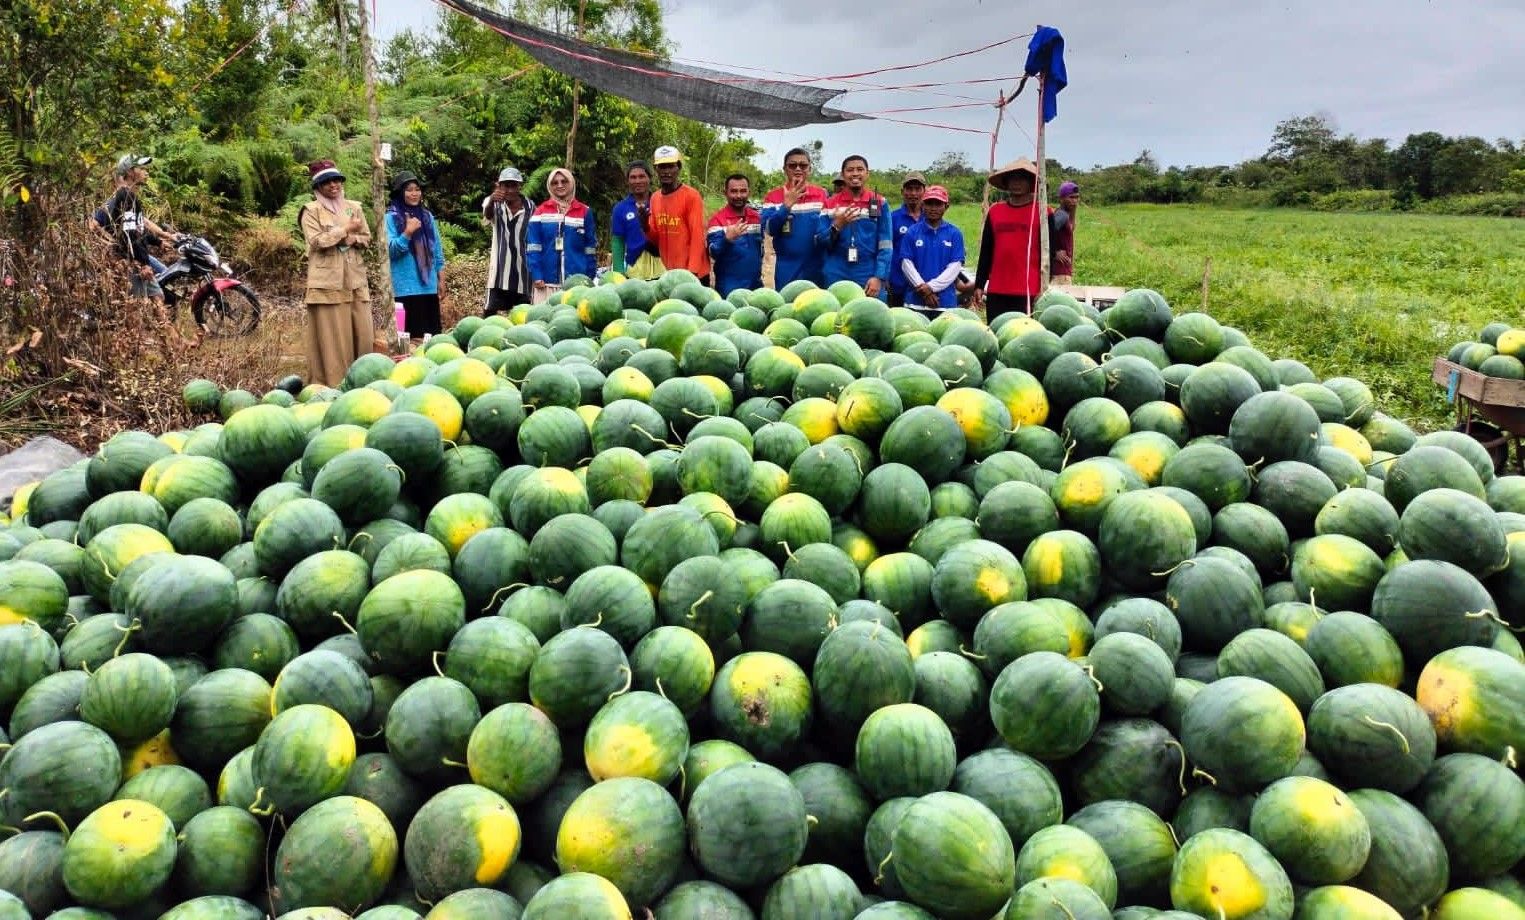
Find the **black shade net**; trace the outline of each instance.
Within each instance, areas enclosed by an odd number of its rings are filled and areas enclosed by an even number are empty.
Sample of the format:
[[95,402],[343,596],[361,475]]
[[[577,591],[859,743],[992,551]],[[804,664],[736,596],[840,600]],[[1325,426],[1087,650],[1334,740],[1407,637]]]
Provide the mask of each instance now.
[[741,76],[719,70],[662,62],[650,57],[590,44],[531,25],[466,0],[437,0],[440,4],[479,21],[503,35],[544,66],[624,99],[708,124],[751,129],[782,129],[811,124],[839,122],[866,117],[827,106],[846,91]]

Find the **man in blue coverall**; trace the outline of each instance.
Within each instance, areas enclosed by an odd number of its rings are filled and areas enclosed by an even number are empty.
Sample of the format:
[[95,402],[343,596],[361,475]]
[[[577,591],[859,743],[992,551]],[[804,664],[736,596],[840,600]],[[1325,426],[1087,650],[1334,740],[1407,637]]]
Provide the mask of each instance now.
[[792,148],[784,157],[784,185],[767,192],[761,211],[763,230],[772,241],[775,256],[774,287],[780,290],[793,281],[805,279],[821,286],[823,280],[820,248],[816,244],[816,230],[822,222],[822,209],[827,197],[825,190],[810,182],[811,161],[808,152],[802,148]]
[[817,244],[824,252],[823,275],[826,286],[842,280],[851,280],[862,286],[867,296],[882,298],[886,295],[893,245],[890,209],[885,199],[867,187],[869,171],[866,159],[860,155],[852,155],[843,160],[842,173],[846,187],[826,201],[816,233]]
[[748,204],[750,186],[747,176],[737,173],[727,177],[725,188],[727,203],[710,218],[706,238],[714,273],[715,287],[723,297],[738,289],[753,290],[761,285],[760,276],[762,264],[762,242],[759,212]]

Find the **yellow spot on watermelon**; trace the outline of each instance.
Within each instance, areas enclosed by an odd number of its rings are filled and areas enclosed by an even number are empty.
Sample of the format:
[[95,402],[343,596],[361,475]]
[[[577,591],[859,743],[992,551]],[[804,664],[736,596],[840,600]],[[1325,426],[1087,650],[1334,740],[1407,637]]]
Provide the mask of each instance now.
[[474,877],[479,884],[490,885],[498,881],[511,865],[520,850],[520,825],[516,815],[511,808],[505,806],[502,810],[493,810],[475,816],[473,831],[480,855]]
[[564,468],[558,467],[546,467],[541,470],[541,481],[546,487],[563,494],[574,494],[584,492],[584,486],[575,473]]
[[729,685],[732,694],[739,698],[760,692],[776,684],[792,672],[787,666],[789,660],[771,653],[755,653],[737,657],[730,675]]
[[1094,506],[1101,502],[1106,493],[1106,485],[1101,475],[1093,470],[1086,470],[1071,476],[1061,494],[1061,506],[1070,508]]
[[[181,760],[171,743],[169,730],[165,729],[157,735],[142,742],[128,752],[123,764],[123,778],[130,778],[145,770],[155,766],[180,764]],[[220,779],[219,786],[220,791],[223,784]]]
[[171,821],[162,810],[149,802],[133,799],[114,800],[85,819],[92,827],[80,829],[88,833],[92,831],[130,860],[146,856],[158,850],[173,833]]
[[1470,673],[1450,667],[1443,659],[1432,659],[1423,669],[1416,687],[1415,699],[1428,715],[1435,729],[1439,741],[1443,744],[1476,718],[1473,681]]
[[7,605],[0,604],[0,626],[13,625],[25,622],[29,619],[19,611]]
[[352,731],[342,717],[329,710],[327,717],[329,724],[323,742],[324,761],[331,767],[342,767],[353,763],[356,755],[356,742]]
[[1353,561],[1351,557],[1341,550],[1340,542],[1329,540],[1317,540],[1312,542],[1313,556],[1313,561],[1316,568],[1324,573],[1332,575],[1350,575],[1354,570]]
[[[179,453],[188,439],[188,435],[184,432],[178,431],[167,432],[159,436],[158,440],[168,445],[177,453]],[[18,515],[23,512],[12,510]]]
[[1509,329],[1500,335],[1495,343],[1498,353],[1509,356],[1525,359],[1525,329]]
[[1331,445],[1349,454],[1365,466],[1370,465],[1373,459],[1373,450],[1369,442],[1361,433],[1350,427],[1339,423],[1324,423],[1321,427],[1324,434]]
[[1329,783],[1310,777],[1307,782],[1298,782],[1291,802],[1304,822],[1317,826],[1339,825],[1351,820],[1352,803],[1338,788]]
[[579,416],[584,422],[591,432],[594,423],[601,411],[601,407],[596,405],[582,405],[575,410]]
[[1064,553],[1059,542],[1039,539],[1030,545],[1032,567],[1036,583],[1046,586],[1058,585],[1064,579]]
[[1011,590],[1011,582],[1005,573],[996,568],[990,567],[983,567],[975,577],[975,587],[981,596],[993,602],[1001,601],[1007,598]]
[[39,484],[40,480],[23,484],[13,495],[11,514],[17,519],[26,514],[29,503],[30,496]]
[[1141,444],[1126,450],[1120,459],[1135,471],[1150,486],[1159,485],[1166,459],[1164,455],[1150,446]]
[[1090,880],[1082,866],[1068,859],[1056,858],[1045,864],[1042,868],[1042,877],[1068,879],[1089,886]]
[[1207,857],[1202,868],[1201,884],[1205,887],[1204,901],[1218,911],[1228,920],[1248,916],[1263,908],[1266,902],[1266,895],[1262,882],[1237,853],[1227,852]]
[[585,747],[585,762],[590,775],[598,782],[613,777],[636,776],[659,781],[665,756],[646,731],[637,725],[620,724],[605,727],[596,733],[589,733]]

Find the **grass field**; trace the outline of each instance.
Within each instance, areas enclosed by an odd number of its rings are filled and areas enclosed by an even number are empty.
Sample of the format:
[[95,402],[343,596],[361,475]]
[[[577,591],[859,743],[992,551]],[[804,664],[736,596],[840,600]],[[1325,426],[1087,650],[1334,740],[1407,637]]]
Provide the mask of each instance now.
[[[1429,376],[1432,359],[1494,320],[1525,324],[1525,221],[1485,218],[1131,205],[1082,208],[1077,221],[1076,283],[1155,288],[1180,312],[1203,307],[1203,277],[1210,261],[1206,313],[1241,329],[1268,356],[1300,359],[1322,376],[1354,375],[1372,386],[1382,410],[1426,427],[1449,426],[1450,408]],[[979,206],[958,205],[950,216],[965,232],[971,254],[978,251]]]

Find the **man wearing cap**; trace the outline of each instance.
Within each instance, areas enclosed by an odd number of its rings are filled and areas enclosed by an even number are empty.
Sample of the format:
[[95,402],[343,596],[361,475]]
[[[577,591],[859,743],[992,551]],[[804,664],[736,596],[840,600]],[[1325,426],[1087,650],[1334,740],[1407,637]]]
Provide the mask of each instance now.
[[892,258],[888,284],[889,290],[888,302],[891,307],[906,305],[906,280],[901,268],[902,255],[900,243],[909,227],[920,219],[923,193],[926,187],[924,177],[919,172],[910,172],[904,179],[902,185],[902,205],[891,213],[892,249]]
[[1073,285],[1074,238],[1075,220],[1080,191],[1077,182],[1065,181],[1058,190],[1060,206],[1050,217],[1050,243],[1052,284]]
[[908,228],[898,251],[907,291],[907,302],[922,312],[942,310],[957,305],[958,294],[955,283],[962,271],[966,256],[964,239],[958,227],[944,220],[950,197],[944,187],[935,185],[927,187],[921,202],[922,218]]
[[768,192],[764,199],[761,215],[764,231],[771,243],[775,255],[774,286],[779,290],[795,280],[808,280],[820,286],[823,282],[823,253],[815,242],[822,211],[828,196],[825,190],[809,182],[812,163],[809,154],[804,148],[796,147],[786,153],[784,159],[784,184]]
[[740,173],[727,176],[725,188],[727,203],[710,218],[707,231],[708,249],[714,268],[716,290],[724,297],[738,289],[751,290],[761,286],[762,251],[761,218],[759,212],[748,204],[750,189],[749,179]]
[[824,254],[823,269],[824,283],[828,286],[839,281],[850,280],[860,285],[869,297],[885,297],[893,246],[890,215],[886,199],[866,187],[869,173],[866,157],[852,154],[843,161],[842,170],[845,187],[826,202],[815,237]]
[[134,296],[162,299],[164,293],[154,279],[165,270],[165,266],[148,251],[150,243],[169,234],[142,213],[138,190],[147,179],[147,166],[153,162],[151,157],[129,153],[118,160],[114,170],[116,185],[114,193],[95,214],[96,223],[111,237],[118,256],[135,263],[132,290]]
[[661,146],[655,152],[652,160],[659,180],[659,190],[652,194],[646,220],[646,237],[667,270],[682,269],[691,272],[703,282],[707,282],[711,267],[706,243],[703,199],[698,191],[680,180],[682,158],[678,148],[671,146]]
[[526,257],[529,218],[535,205],[522,195],[523,175],[517,168],[507,167],[501,171],[493,192],[482,200],[482,226],[492,228],[492,241],[489,256],[486,303],[483,316],[511,310],[514,306],[530,303],[531,280]]
[[975,304],[985,304],[987,322],[1006,312],[1031,313],[1032,303],[1043,289],[1041,258],[1041,222],[1047,218],[1034,193],[1037,179],[1037,166],[1028,159],[1018,159],[993,172],[988,179],[991,185],[1005,192],[1005,198],[991,206],[985,217],[981,237],[981,247],[972,295]]

